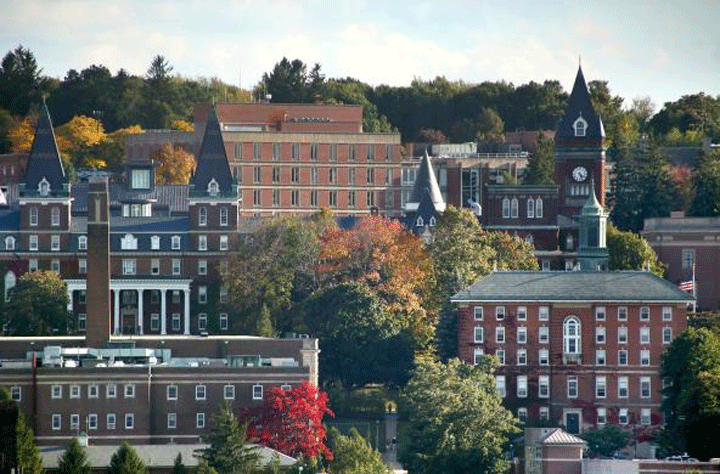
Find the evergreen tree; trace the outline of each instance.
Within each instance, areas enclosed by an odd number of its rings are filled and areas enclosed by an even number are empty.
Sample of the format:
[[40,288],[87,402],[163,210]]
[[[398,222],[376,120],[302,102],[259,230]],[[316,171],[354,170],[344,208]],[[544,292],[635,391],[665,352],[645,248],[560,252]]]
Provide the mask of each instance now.
[[85,450],[79,443],[77,438],[73,437],[67,447],[60,459],[58,465],[58,474],[90,474],[92,469],[87,459],[87,455]]
[[[26,425],[24,417],[15,403],[11,399],[9,391],[4,387],[0,387],[0,405],[9,408],[11,412],[15,409],[15,448],[14,452],[16,456],[17,465],[8,467],[16,467],[23,470],[25,474],[44,474],[44,469],[42,463],[42,458],[35,442],[33,430]],[[2,453],[13,455],[13,449],[3,449]],[[14,441],[10,439],[4,439],[3,444],[7,446],[8,442]]]
[[328,472],[331,474],[387,474],[391,471],[387,465],[383,462],[379,453],[371,447],[355,428],[352,428],[347,436],[343,435],[335,428],[331,428],[329,432],[329,441],[330,447],[334,455],[334,459],[329,463]]
[[187,474],[187,470],[185,466],[182,461],[182,456],[179,452],[174,461],[173,470],[172,468],[171,474]]
[[700,157],[693,182],[694,196],[690,206],[689,215],[700,217],[720,216],[720,153],[715,153],[705,153]]
[[262,337],[275,337],[275,330],[274,330],[271,317],[270,312],[266,304],[263,304],[261,308],[260,315],[258,319],[255,334]]
[[554,183],[554,172],[555,168],[554,161],[554,143],[552,139],[546,138],[542,133],[538,133],[538,144],[535,152],[531,154],[528,160],[527,176],[524,184],[535,185],[549,185]]
[[194,471],[194,474],[218,474],[214,467],[209,465],[207,460],[203,458],[200,458],[197,466]]
[[213,426],[205,440],[209,445],[207,448],[200,450],[200,456],[220,474],[251,474],[259,467],[259,455],[256,448],[248,443],[246,437],[246,427],[240,425],[229,404],[225,402],[218,413],[213,416]]
[[147,468],[134,449],[126,442],[124,442],[112,456],[108,470],[108,474],[147,474]]

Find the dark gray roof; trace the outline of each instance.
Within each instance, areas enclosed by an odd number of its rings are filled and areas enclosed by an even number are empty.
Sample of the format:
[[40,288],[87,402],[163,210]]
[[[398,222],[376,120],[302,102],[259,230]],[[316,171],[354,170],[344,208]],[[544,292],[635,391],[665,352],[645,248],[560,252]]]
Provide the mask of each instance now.
[[[124,202],[132,202],[155,201],[154,206],[160,206],[168,208],[169,212],[173,214],[188,212],[188,186],[184,185],[155,185],[153,189],[149,190],[130,190],[123,184],[111,184],[109,187],[110,206],[118,205]],[[73,185],[72,190],[73,203],[72,205],[73,213],[83,214],[87,212],[87,196],[88,184],[85,183]]]
[[37,191],[39,183],[45,178],[50,183],[50,190],[52,194],[59,194],[64,192],[63,185],[66,181],[66,177],[55,139],[54,131],[47,107],[44,103],[35,129],[35,134],[26,169],[25,177],[26,191],[33,193]]
[[671,283],[648,272],[638,271],[585,272],[567,271],[509,271],[507,272],[493,272],[450,298],[453,302],[469,301],[556,301],[639,302],[646,301],[679,302],[692,302],[694,298]]
[[419,204],[423,199],[426,193],[429,193],[430,198],[436,209],[442,212],[445,208],[445,203],[443,198],[432,167],[429,155],[428,156],[427,150],[421,160],[411,196],[408,202]]
[[233,187],[234,183],[230,169],[223,141],[217,116],[214,107],[210,111],[203,138],[199,153],[197,159],[197,167],[194,174],[191,179],[190,184],[194,186],[195,193],[207,193],[208,186],[213,178],[218,184],[220,193],[225,194],[233,192]]
[[19,229],[20,217],[18,210],[6,210],[0,213],[0,231],[16,231]]
[[[583,73],[581,67],[579,67],[569,101],[564,113],[558,124],[554,139],[556,146],[565,146],[588,145],[600,146],[605,136],[603,124],[601,119],[594,109]],[[587,122],[586,135],[583,137],[576,137],[573,125],[580,115]]]

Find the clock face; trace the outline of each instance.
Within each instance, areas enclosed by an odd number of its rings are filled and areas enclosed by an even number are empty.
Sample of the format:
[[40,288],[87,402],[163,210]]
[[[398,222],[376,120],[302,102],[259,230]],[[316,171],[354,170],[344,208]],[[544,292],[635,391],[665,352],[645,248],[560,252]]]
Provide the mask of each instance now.
[[587,177],[588,174],[587,169],[581,166],[577,166],[572,172],[572,176],[575,181],[580,182],[584,181]]

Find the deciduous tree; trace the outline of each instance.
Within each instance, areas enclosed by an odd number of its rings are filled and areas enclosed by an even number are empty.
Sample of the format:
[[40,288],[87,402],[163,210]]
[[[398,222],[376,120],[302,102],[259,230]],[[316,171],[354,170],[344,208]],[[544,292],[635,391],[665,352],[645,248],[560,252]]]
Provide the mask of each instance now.
[[663,263],[659,261],[656,253],[644,238],[632,232],[619,230],[611,224],[607,225],[606,242],[609,255],[609,270],[641,270],[648,269],[653,273],[661,277],[665,276],[667,268]]
[[629,433],[622,430],[615,425],[607,425],[603,428],[589,431],[582,434],[582,438],[586,441],[591,452],[597,456],[606,457],[612,457],[614,453],[626,446],[630,437]]
[[371,447],[355,428],[351,429],[348,435],[343,435],[335,428],[331,428],[328,433],[329,444],[334,456],[334,460],[328,464],[328,474],[389,474],[392,472],[381,458],[380,453]]
[[156,158],[159,164],[156,170],[156,183],[165,185],[170,184],[188,184],[196,165],[195,157],[181,146],[174,146],[170,143],[165,143],[157,154]]
[[477,367],[452,359],[445,364],[427,359],[418,362],[415,373],[405,389],[403,410],[409,415],[406,434],[399,442],[400,461],[408,471],[421,474],[426,473],[500,474],[507,472],[508,464],[503,449],[509,435],[517,432],[516,419],[503,405],[495,385],[495,362],[487,356]]
[[320,455],[329,460],[333,458],[332,453],[325,444],[325,429],[323,425],[324,415],[335,416],[327,406],[327,395],[316,387],[304,381],[301,385],[285,390],[279,387],[274,387],[267,393],[261,406],[257,409],[247,411],[245,416],[248,423],[247,438],[256,440],[260,444],[271,448],[290,456],[301,455],[306,458],[315,459]]
[[35,271],[24,274],[18,279],[16,287],[10,291],[10,300],[5,306],[5,319],[8,323],[11,333],[15,335],[31,335],[35,336],[52,335],[65,335],[73,332],[75,325],[71,314],[67,309],[68,299],[65,281],[56,272],[48,271]]

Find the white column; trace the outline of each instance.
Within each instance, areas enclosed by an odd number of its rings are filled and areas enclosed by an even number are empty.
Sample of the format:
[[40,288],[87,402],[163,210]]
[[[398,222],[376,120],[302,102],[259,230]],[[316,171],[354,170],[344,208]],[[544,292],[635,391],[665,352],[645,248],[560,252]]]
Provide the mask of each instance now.
[[67,310],[72,313],[73,309],[73,296],[74,290],[68,287],[67,290],[68,295],[68,299]]
[[113,333],[117,335],[120,334],[120,296],[121,294],[119,289],[115,289],[117,290],[113,290],[114,296],[114,329]]
[[166,335],[166,296],[167,290],[163,289],[160,292],[160,298],[161,306],[160,311],[161,331],[161,335]]
[[144,293],[143,289],[138,289],[138,301],[137,299],[138,305],[137,318],[138,334],[141,335],[143,334],[143,323],[144,319],[143,306],[143,293]]
[[184,334],[186,335],[190,334],[190,292],[189,288],[184,291]]

